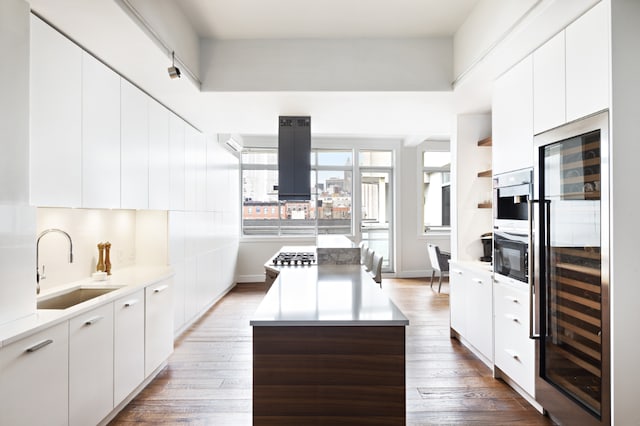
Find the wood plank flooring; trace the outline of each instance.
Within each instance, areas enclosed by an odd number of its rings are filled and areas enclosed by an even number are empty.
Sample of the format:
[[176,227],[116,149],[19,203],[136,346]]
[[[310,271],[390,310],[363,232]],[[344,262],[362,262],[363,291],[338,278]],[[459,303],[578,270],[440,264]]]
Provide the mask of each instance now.
[[[264,284],[240,284],[177,340],[169,365],[109,424],[114,425],[145,424],[251,425],[252,421],[252,333],[249,320],[264,295]],[[441,294],[429,288],[428,279],[383,279],[383,288],[410,320],[411,325],[406,329],[407,425],[552,425],[551,421],[540,414],[503,382],[492,378],[490,370],[458,341],[449,337],[448,285],[443,283]]]

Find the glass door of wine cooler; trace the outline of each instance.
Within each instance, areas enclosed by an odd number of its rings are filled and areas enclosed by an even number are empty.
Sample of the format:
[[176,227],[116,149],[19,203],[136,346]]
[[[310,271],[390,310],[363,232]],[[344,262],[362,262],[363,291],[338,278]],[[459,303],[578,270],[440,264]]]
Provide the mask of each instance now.
[[542,397],[558,401],[553,392],[559,394],[599,425],[603,417],[603,403],[608,404],[608,360],[606,364],[608,331],[602,332],[608,325],[607,289],[608,275],[602,271],[607,269],[603,246],[603,181],[606,168],[606,149],[602,142],[602,129],[598,128],[539,147],[539,158],[540,236],[539,240],[540,284],[540,338],[538,354],[539,380],[546,382]]

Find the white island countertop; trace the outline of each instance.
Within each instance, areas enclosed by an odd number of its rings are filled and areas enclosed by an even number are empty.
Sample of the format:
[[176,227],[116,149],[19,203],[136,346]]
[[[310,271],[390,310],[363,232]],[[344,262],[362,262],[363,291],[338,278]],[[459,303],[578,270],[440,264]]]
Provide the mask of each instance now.
[[407,326],[409,321],[360,265],[322,265],[312,267],[284,268],[264,298],[250,322],[251,326]]

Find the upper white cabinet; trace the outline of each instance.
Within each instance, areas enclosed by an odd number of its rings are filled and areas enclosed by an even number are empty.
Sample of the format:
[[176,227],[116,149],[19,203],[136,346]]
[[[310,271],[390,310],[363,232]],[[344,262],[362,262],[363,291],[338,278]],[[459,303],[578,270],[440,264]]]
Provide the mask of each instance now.
[[81,147],[82,127],[81,95],[82,91],[82,52],[79,47],[35,16],[31,14],[30,119],[30,201],[32,205],[58,207],[80,207],[82,192]]
[[122,79],[121,86],[121,208],[130,209],[147,209],[149,205],[149,97],[126,80]]
[[558,126],[566,122],[565,103],[565,32],[562,31],[533,53],[533,58],[534,122],[534,133],[536,134]]
[[567,121],[571,121],[609,107],[609,16],[607,2],[600,2],[577,20],[566,28],[566,77],[567,101],[566,105]]
[[185,124],[180,118],[170,112],[169,117],[169,180],[169,210],[185,210]]
[[82,206],[89,208],[120,208],[120,77],[88,53],[84,52],[82,58]]
[[493,157],[492,162],[493,173],[497,174],[533,166],[533,62],[532,57],[528,56],[502,76],[495,83],[493,96],[492,127],[493,146],[492,153]]
[[113,303],[108,303],[71,319],[69,323],[69,426],[81,426],[97,424],[113,409],[114,359],[114,312]]
[[201,155],[199,147],[199,133],[195,129],[188,125],[185,125],[184,141],[185,151],[185,211],[196,211],[197,183],[198,175],[197,173],[198,155]]
[[135,293],[114,301],[114,405],[120,404],[144,379],[144,346],[145,324],[144,290],[141,289]]
[[148,102],[149,106],[149,208],[159,210],[169,210],[169,111],[163,106],[151,98]]
[[0,382],[0,398],[2,405],[0,412],[0,425],[68,425],[68,323],[64,322],[18,341],[0,349],[0,370],[2,378]]

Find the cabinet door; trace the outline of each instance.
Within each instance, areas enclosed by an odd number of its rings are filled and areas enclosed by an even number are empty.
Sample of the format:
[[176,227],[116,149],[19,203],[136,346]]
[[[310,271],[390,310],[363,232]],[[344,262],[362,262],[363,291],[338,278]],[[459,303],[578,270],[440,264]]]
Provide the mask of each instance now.
[[114,352],[113,339],[113,303],[109,303],[73,318],[69,322],[69,426],[81,426],[97,424],[113,409]]
[[169,118],[169,178],[170,176],[169,189],[170,201],[169,206],[170,210],[181,211],[185,210],[185,124],[180,118],[170,113]]
[[456,266],[452,265],[450,269],[450,294],[449,298],[450,302],[450,325],[455,331],[464,336],[467,334],[466,319],[466,302],[465,298],[467,290],[467,283],[468,280],[464,270]]
[[197,166],[198,160],[197,156],[200,155],[198,147],[198,132],[189,125],[185,125],[185,209],[187,211],[196,211],[197,173]]
[[114,301],[114,406],[116,406],[126,398],[144,379],[144,322],[145,318],[144,307],[144,289],[118,300]]
[[66,425],[68,416],[68,323],[64,322],[4,347],[0,351],[0,399],[2,407],[0,411],[0,425]]
[[495,365],[532,396],[535,396],[535,344],[533,340],[529,339],[528,330],[529,325],[528,296],[526,289],[515,288],[514,286],[497,282],[495,286],[494,302],[495,310]]
[[169,111],[153,99],[148,101],[149,107],[149,208],[159,210],[169,210]]
[[83,53],[82,58],[83,69],[82,74],[82,206],[90,208],[120,208],[120,77],[96,59],[87,53]]
[[31,14],[30,120],[30,203],[36,206],[67,207],[80,207],[82,194],[81,145],[82,114],[81,110],[82,52],[79,47],[35,16]]
[[122,181],[121,192],[121,208],[128,209],[146,209],[150,206],[148,202],[149,170],[149,108],[147,95],[125,80],[121,80],[121,177]]
[[566,51],[567,121],[571,121],[609,107],[609,31],[607,2],[600,2],[576,21],[566,28]]
[[173,307],[171,279],[146,287],[145,290],[145,325],[146,329],[145,338],[145,377],[151,374],[169,357],[173,350],[173,320],[174,316]]
[[533,166],[533,70],[532,57],[528,56],[496,81],[494,89],[492,119],[493,157],[492,166],[494,174],[526,168]]
[[467,326],[467,340],[481,353],[490,360],[493,360],[493,305],[492,282],[490,273],[479,273],[479,271],[469,271],[468,289],[466,314],[468,315]]
[[564,30],[533,53],[533,71],[534,133],[537,134],[563,124],[566,122],[565,112],[565,35]]

